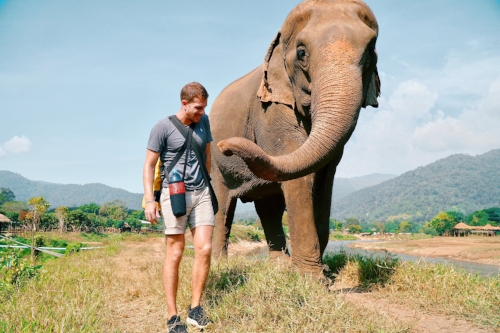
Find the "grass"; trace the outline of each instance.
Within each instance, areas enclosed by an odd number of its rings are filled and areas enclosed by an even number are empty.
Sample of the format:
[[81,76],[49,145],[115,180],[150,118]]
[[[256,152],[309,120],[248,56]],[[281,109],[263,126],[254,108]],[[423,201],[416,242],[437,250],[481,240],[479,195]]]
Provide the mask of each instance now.
[[244,240],[252,242],[259,242],[265,238],[263,230],[258,230],[253,226],[238,224],[232,224],[229,240],[231,243],[235,243],[241,240]]
[[432,264],[424,262],[402,262],[392,275],[385,288],[379,290],[380,297],[388,297],[394,302],[407,305],[420,310],[446,315],[453,315],[482,325],[500,328],[500,275],[489,277],[480,276],[476,274],[467,273],[450,265],[440,264]]
[[377,257],[358,255],[360,254],[349,255],[343,251],[336,253],[328,253],[324,256],[323,261],[329,268],[329,274],[331,278],[343,280],[357,286],[369,287],[374,285],[383,286],[390,280],[391,276],[395,273],[401,263],[398,258],[389,254],[384,257]]
[[[45,263],[41,273],[18,289],[0,289],[0,332],[156,332],[165,330],[166,315],[161,279],[163,245],[148,239],[125,235],[109,241],[103,249],[79,253]],[[209,277],[203,304],[215,323],[204,332],[406,332],[411,328],[409,324],[345,301],[339,294],[329,291],[321,284],[309,277],[298,273],[284,263],[238,257],[231,257],[227,260],[214,262]],[[380,259],[359,255],[351,256],[342,252],[327,255],[324,260],[330,269],[330,277],[361,286],[372,296],[387,299],[393,303],[416,308],[423,312],[456,316],[493,329],[500,328],[500,276],[486,278],[465,273],[448,266],[423,263],[401,262],[390,256]],[[190,301],[190,278],[194,255],[192,250],[186,250],[180,269],[178,301],[181,318],[186,318],[186,308]],[[152,251],[152,244],[157,244],[156,252]]]
[[346,303],[337,294],[328,292],[324,286],[311,278],[298,273],[285,266],[267,261],[244,260],[240,258],[236,258],[215,266],[209,278],[206,303],[215,322],[213,326],[205,331],[210,332],[403,332],[408,328],[402,323],[377,313],[366,311],[361,312],[354,305]]
[[434,236],[427,234],[422,233],[410,234],[399,233],[395,234],[390,234],[376,235],[377,238],[384,237],[382,238],[393,240],[412,240],[429,239],[434,237]]
[[103,321],[106,315],[105,306],[106,292],[102,292],[109,285],[113,267],[104,259],[111,253],[115,253],[117,249],[105,251],[91,251],[46,262],[41,273],[19,289],[13,289],[1,288],[0,293],[0,301],[2,305],[0,312],[0,332],[103,332]]
[[342,232],[332,232],[334,233],[330,233],[329,238],[330,241],[336,241],[351,240],[355,240],[359,239],[355,236],[347,234],[343,234]]

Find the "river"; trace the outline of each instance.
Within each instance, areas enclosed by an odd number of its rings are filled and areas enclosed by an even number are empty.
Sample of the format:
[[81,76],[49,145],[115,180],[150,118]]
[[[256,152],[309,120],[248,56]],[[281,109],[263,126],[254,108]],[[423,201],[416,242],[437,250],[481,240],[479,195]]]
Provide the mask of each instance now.
[[[462,261],[441,258],[429,257],[425,258],[404,254],[389,252],[404,261],[417,261],[422,259],[431,263],[441,263],[457,267],[471,273],[477,273],[484,276],[491,276],[500,274],[500,267],[492,265],[481,264]],[[329,241],[325,252],[338,252],[342,249],[349,254],[356,254],[376,256],[382,257],[386,255],[386,252],[382,251],[351,248],[347,246],[353,243],[357,243],[378,242],[375,240],[358,240],[354,241]]]

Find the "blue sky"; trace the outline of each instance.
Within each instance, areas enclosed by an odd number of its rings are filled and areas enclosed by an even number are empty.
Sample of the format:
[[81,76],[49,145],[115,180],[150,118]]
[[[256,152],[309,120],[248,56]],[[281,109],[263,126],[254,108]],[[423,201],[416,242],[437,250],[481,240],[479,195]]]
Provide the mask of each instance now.
[[[196,80],[204,84],[210,94],[209,105],[226,85],[260,65],[269,45],[288,13],[300,1],[259,0],[255,1],[192,1],[188,2],[146,1],[0,1],[0,169],[16,172],[30,179],[50,182],[82,184],[98,182],[136,192],[142,192],[141,170],[150,129],[160,119],[176,112],[179,106],[179,90],[185,83]],[[336,176],[353,177],[377,172],[399,174],[455,153],[481,154],[500,146],[500,1],[487,0],[469,1],[454,0],[428,1],[372,0],[367,2],[379,20],[380,32],[377,47],[382,87],[379,109],[362,109],[356,131],[347,146]]]

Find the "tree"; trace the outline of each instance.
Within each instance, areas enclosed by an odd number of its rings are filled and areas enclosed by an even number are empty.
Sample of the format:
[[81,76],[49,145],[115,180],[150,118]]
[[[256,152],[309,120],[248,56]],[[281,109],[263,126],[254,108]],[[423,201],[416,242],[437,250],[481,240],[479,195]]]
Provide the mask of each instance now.
[[109,202],[102,205],[99,210],[99,214],[105,216],[106,216],[116,221],[121,221],[125,220],[128,214],[127,212],[127,208],[124,202],[119,200],[114,200],[116,201]]
[[376,221],[378,222],[374,222],[374,225],[376,229],[380,234],[384,234],[385,232],[385,224],[384,222]]
[[457,222],[454,220],[453,216],[450,215],[446,212],[440,212],[429,222],[430,226],[434,229],[435,229],[439,236],[447,233],[453,229]]
[[81,231],[88,223],[88,219],[87,215],[83,211],[79,209],[77,209],[69,211],[68,215],[67,220],[68,225],[71,226],[72,230],[74,231],[78,230]]
[[343,224],[342,222],[337,220],[333,218],[330,218],[329,221],[329,228],[330,230],[334,230],[341,231],[342,229]]
[[33,197],[26,202],[30,208],[30,212],[26,215],[25,220],[27,220],[30,225],[31,229],[32,242],[31,253],[31,260],[33,263],[35,256],[34,247],[35,245],[34,241],[35,241],[34,237],[38,229],[41,217],[46,211],[50,205],[43,197]]
[[68,208],[64,206],[59,206],[55,211],[55,213],[59,223],[58,224],[58,228],[60,233],[62,233],[64,230],[65,226],[65,222],[67,221],[69,213],[69,209]]
[[101,207],[97,204],[95,203],[91,203],[89,204],[85,204],[79,207],[79,209],[85,213],[89,213],[98,214]]
[[407,221],[403,221],[399,223],[399,230],[401,233],[405,233],[409,232],[412,228],[411,223]]
[[15,196],[13,192],[8,188],[2,188],[4,187],[0,188],[0,205],[4,204],[6,202],[10,202],[15,200]]
[[28,210],[29,209],[28,205],[24,202],[18,201],[8,201],[10,202],[6,202],[1,205],[2,210],[6,212],[14,212],[19,213],[24,210]]
[[351,218],[346,219],[345,225],[348,227],[352,225],[358,225],[360,224],[358,219],[355,217],[349,217]]
[[489,215],[483,210],[472,213],[468,216],[467,220],[469,225],[474,226],[483,226],[487,224],[488,222]]
[[363,228],[359,225],[350,225],[348,228],[348,232],[351,233],[360,233],[362,229]]

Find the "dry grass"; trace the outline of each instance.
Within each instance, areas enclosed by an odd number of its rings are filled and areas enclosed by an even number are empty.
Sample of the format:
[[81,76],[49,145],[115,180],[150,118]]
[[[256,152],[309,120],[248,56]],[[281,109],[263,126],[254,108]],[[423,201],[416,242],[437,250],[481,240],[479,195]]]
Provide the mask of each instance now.
[[[0,311],[0,331],[11,332],[157,332],[164,331],[166,326],[165,305],[161,281],[163,244],[156,242],[125,242],[118,248],[116,244],[108,246],[107,250],[81,253],[48,263],[43,274],[9,297],[3,295],[2,304],[6,304]],[[408,329],[405,325],[392,318],[372,312],[360,312],[355,307],[344,302],[338,295],[328,292],[326,288],[310,278],[296,273],[286,266],[276,265],[267,261],[248,260],[236,257],[214,265],[209,278],[204,305],[215,322],[205,332],[400,332]],[[190,300],[190,273],[193,261],[193,251],[187,249],[181,266],[178,302],[181,316],[185,319],[187,306]]]
[[0,297],[1,306],[0,315],[0,332],[110,332],[103,325],[103,320],[106,316],[105,307],[105,301],[106,293],[101,292],[109,285],[113,268],[106,259],[118,251],[119,246],[115,244],[102,251],[87,252],[74,256],[63,257],[46,263],[42,273],[36,278],[31,280],[18,290],[0,290]]
[[422,311],[459,317],[479,324],[500,329],[500,275],[493,277],[483,277],[458,270],[451,266],[441,264],[403,262],[391,277],[389,283],[378,292],[380,297],[389,298],[394,302],[417,308]]
[[[111,242],[105,249],[82,253],[49,262],[45,265],[43,274],[13,293],[0,292],[0,332],[164,332],[166,327],[166,309],[161,281],[164,247],[162,239],[142,239]],[[344,300],[343,296],[328,290],[312,278],[299,274],[286,265],[262,260],[231,257],[226,261],[215,262],[211,270],[203,303],[214,322],[205,332],[408,332],[412,326],[395,318]],[[377,261],[362,257],[352,258],[339,254],[330,264],[339,281],[371,287],[371,295],[423,311],[453,315],[496,329],[500,326],[500,277],[482,278],[457,271],[450,267],[439,265]],[[190,299],[190,277],[194,251],[187,249],[181,265],[178,302],[181,317],[185,320]]]

